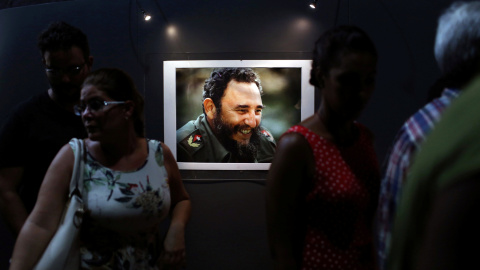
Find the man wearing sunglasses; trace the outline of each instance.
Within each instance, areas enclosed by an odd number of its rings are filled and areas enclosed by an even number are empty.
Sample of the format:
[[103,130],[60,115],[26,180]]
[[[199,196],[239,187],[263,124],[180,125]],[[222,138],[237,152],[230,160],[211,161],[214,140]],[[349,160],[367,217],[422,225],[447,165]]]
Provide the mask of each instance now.
[[87,37],[82,31],[64,22],[54,22],[39,35],[38,43],[50,88],[46,91],[33,97],[17,106],[11,114],[0,132],[0,210],[7,224],[15,235],[18,234],[28,214],[33,209],[41,183],[48,167],[60,148],[73,137],[82,138],[86,137],[86,132],[80,117],[74,114],[74,106],[78,104],[80,95],[81,84],[90,71],[93,62],[93,58],[90,53]]

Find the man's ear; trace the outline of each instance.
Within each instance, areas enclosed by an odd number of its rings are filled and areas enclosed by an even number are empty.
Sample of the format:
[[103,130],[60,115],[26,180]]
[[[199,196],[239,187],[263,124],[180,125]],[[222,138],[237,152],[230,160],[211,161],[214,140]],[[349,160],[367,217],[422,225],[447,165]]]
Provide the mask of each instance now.
[[205,112],[206,115],[209,120],[213,120],[215,118],[216,114],[216,108],[214,103],[212,99],[210,98],[206,98],[203,102],[203,104]]

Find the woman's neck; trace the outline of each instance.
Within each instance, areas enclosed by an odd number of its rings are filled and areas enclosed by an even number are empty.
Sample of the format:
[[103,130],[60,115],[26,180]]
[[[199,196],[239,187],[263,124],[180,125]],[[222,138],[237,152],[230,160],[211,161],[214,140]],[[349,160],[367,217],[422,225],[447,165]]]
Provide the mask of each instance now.
[[108,142],[100,142],[99,145],[101,150],[106,157],[110,156],[111,157],[116,157],[127,156],[133,153],[138,146],[139,142],[137,136],[132,134],[124,136],[120,135],[113,140]]
[[319,128],[323,136],[328,140],[338,145],[349,145],[354,142],[357,137],[357,129],[355,124],[353,120],[347,120],[330,113],[326,110],[322,110],[322,106],[315,114],[319,124]]
[[144,159],[142,152],[142,138],[139,138],[133,131],[129,133],[119,134],[113,139],[106,141],[95,141],[97,142],[90,141],[89,150],[93,157],[104,166],[109,168],[123,170],[132,168],[125,168],[125,166],[129,166],[137,163],[136,161]]

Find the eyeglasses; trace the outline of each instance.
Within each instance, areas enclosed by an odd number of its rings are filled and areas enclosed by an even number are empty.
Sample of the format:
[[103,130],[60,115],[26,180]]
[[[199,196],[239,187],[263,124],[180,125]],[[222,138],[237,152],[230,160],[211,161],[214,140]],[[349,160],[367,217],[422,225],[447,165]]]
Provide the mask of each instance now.
[[78,66],[74,66],[66,68],[52,68],[46,67],[45,70],[48,75],[53,76],[59,76],[63,75],[74,76],[78,75],[82,70],[85,64],[84,62],[83,64],[82,64]]
[[92,100],[86,103],[83,103],[79,105],[75,105],[74,108],[74,113],[80,117],[87,107],[89,111],[94,113],[100,111],[104,110],[105,107],[109,105],[119,104],[123,104],[126,102],[124,101],[108,101],[96,100]]

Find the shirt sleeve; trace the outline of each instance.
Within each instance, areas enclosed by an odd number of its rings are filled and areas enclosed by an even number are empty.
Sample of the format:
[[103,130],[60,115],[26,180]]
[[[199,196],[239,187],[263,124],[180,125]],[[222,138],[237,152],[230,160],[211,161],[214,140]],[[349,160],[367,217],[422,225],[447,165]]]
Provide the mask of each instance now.
[[389,156],[385,174],[381,182],[377,218],[377,244],[378,258],[381,269],[383,269],[387,254],[390,246],[392,226],[402,190],[402,187],[406,178],[411,159],[417,150],[416,144],[411,139],[406,131],[405,125],[396,136],[395,143]]

